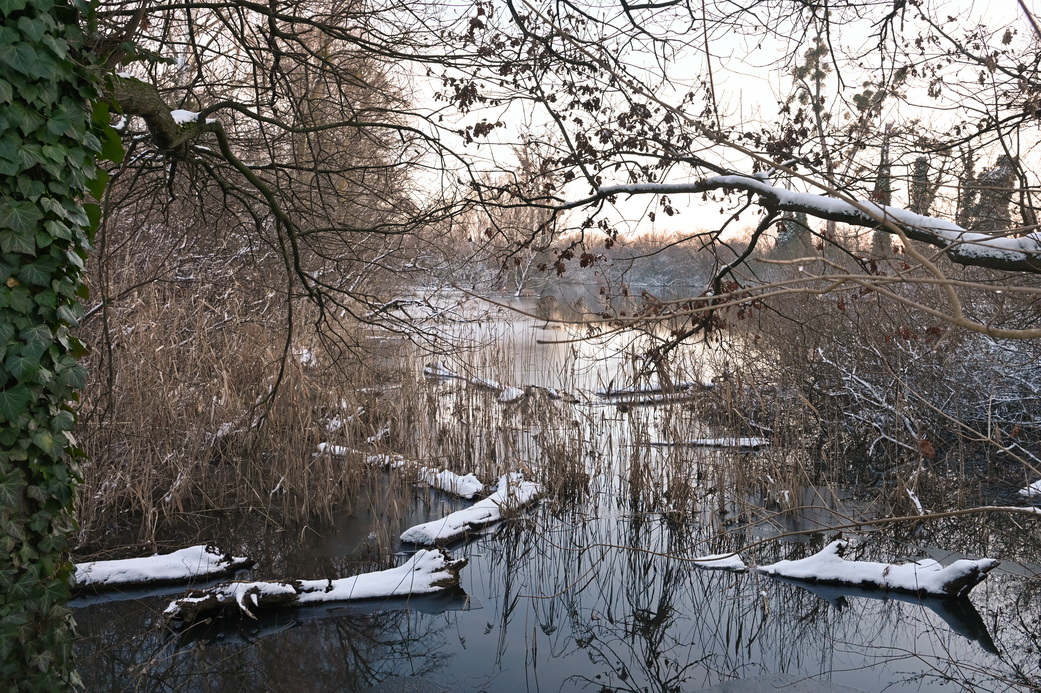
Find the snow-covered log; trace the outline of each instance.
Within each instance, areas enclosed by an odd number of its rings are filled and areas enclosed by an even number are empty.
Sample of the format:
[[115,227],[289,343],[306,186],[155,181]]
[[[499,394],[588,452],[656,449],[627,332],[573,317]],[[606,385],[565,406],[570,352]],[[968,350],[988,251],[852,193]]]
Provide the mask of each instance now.
[[99,590],[121,588],[144,587],[185,582],[202,578],[226,577],[236,571],[251,567],[254,563],[251,559],[227,554],[212,546],[198,545],[166,554],[157,554],[150,557],[88,562],[75,565],[75,590]]
[[900,565],[871,562],[845,560],[842,556],[848,545],[846,540],[838,540],[831,543],[818,553],[800,560],[783,560],[773,564],[759,567],[759,571],[768,575],[816,583],[872,588],[916,594],[959,598],[967,596],[971,589],[981,582],[1000,562],[994,559],[958,560],[946,568],[933,559],[925,559]]
[[753,450],[770,445],[770,440],[765,438],[751,437],[739,437],[737,438],[703,438],[681,441],[653,442],[652,445],[659,446],[673,446],[696,447],[719,448],[733,448]]
[[429,594],[459,586],[459,572],[467,563],[467,559],[454,559],[442,550],[420,550],[400,567],[338,579],[299,580],[266,582],[230,582],[207,589],[194,591],[187,596],[170,603],[163,613],[167,618],[189,625],[200,619],[219,614],[230,608],[255,619],[254,611],[270,608],[305,606],[314,604]]
[[412,527],[404,532],[400,537],[403,542],[427,546],[444,545],[465,537],[466,534],[482,527],[502,520],[505,515],[518,510],[537,500],[542,491],[538,483],[524,481],[520,474],[509,474],[501,477],[495,493],[470,507],[453,513],[443,518]]
[[525,397],[526,393],[524,389],[511,386],[505,386],[494,380],[467,376],[459,374],[451,370],[442,361],[435,361],[426,365],[423,372],[426,377],[444,380],[454,379],[463,381],[473,387],[499,393],[499,402],[506,403],[513,403],[519,401]]
[[417,462],[395,454],[370,454],[350,448],[321,442],[318,446],[318,453],[341,457],[353,455],[359,456],[365,465],[393,469],[414,469],[420,481],[447,493],[466,499],[471,499],[484,491],[485,485],[472,473],[462,475],[446,470],[424,466]]

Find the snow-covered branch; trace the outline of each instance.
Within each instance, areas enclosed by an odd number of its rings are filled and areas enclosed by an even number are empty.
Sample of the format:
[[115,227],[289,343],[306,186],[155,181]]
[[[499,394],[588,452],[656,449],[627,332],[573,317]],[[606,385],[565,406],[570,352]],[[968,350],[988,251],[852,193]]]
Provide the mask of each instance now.
[[822,195],[797,192],[773,185],[770,181],[759,177],[740,175],[719,175],[691,183],[669,184],[633,184],[601,187],[593,196],[563,205],[558,209],[573,209],[621,195],[659,195],[698,194],[718,190],[737,190],[747,192],[757,197],[761,205],[776,212],[800,212],[819,219],[838,222],[860,227],[879,228],[893,234],[902,232],[909,238],[943,249],[951,260],[961,264],[1002,270],[1041,273],[1041,233],[1035,232],[1019,237],[970,232],[948,220],[921,215],[896,207],[865,200],[848,201]]

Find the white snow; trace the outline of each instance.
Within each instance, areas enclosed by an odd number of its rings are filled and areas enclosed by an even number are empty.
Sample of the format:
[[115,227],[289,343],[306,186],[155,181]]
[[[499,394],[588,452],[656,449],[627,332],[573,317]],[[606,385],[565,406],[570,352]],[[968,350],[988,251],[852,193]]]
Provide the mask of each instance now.
[[759,572],[775,576],[815,582],[871,587],[889,590],[947,597],[961,597],[967,595],[969,590],[985,578],[987,573],[999,565],[999,561],[993,559],[959,560],[946,567],[934,560],[926,559],[899,565],[859,561],[847,561],[840,556],[849,544],[843,539],[831,543],[818,553],[800,560],[785,560],[758,568]]
[[234,603],[248,616],[255,617],[251,610],[265,606],[297,606],[307,604],[393,597],[434,593],[458,584],[458,572],[466,563],[466,559],[456,560],[438,550],[420,550],[400,567],[338,579],[299,580],[284,582],[245,582],[229,583],[198,592],[170,603],[163,613],[169,618],[181,618],[188,614],[194,620],[194,611],[201,606],[209,610]]
[[1026,487],[1019,490],[1017,494],[1028,498],[1041,497],[1041,480],[1039,480]]
[[443,518],[415,526],[405,531],[400,538],[404,542],[422,545],[435,545],[448,543],[462,537],[467,533],[480,527],[500,521],[506,513],[517,510],[535,501],[541,493],[541,487],[537,483],[524,481],[520,474],[507,474],[500,478],[495,493],[470,507],[453,513]]
[[434,468],[420,467],[419,471],[420,479],[430,486],[465,499],[471,499],[484,490],[484,485],[475,475],[471,473],[464,476],[456,474],[448,470],[439,470]]
[[198,121],[199,113],[181,109],[176,109],[171,111],[171,116],[177,125],[182,125]]
[[499,397],[499,401],[505,403],[510,403],[517,402],[525,396],[525,391],[519,388],[510,386],[503,387]]
[[98,588],[119,585],[186,581],[200,577],[227,574],[238,568],[245,568],[252,564],[251,559],[226,555],[213,546],[199,545],[166,554],[157,554],[150,557],[142,558],[87,562],[75,565],[75,585],[80,588]]
[[713,554],[694,558],[692,561],[696,566],[703,568],[727,570],[742,572],[747,570],[747,566],[738,554],[731,553],[729,554]]

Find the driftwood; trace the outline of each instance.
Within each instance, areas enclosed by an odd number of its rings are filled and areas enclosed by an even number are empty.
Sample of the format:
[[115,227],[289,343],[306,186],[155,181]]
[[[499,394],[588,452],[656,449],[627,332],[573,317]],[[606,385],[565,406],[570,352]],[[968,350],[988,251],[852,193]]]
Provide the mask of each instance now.
[[404,532],[400,538],[404,542],[426,546],[445,545],[464,538],[467,534],[480,528],[502,520],[505,514],[516,511],[534,502],[541,494],[541,488],[537,483],[524,481],[519,474],[510,474],[502,477],[494,494],[470,507],[453,513],[443,518],[412,527]]
[[770,445],[770,440],[766,438],[752,437],[725,437],[723,438],[702,438],[689,440],[652,442],[651,445],[665,447],[671,446],[682,447],[727,448],[731,449],[754,450]]
[[338,457],[358,456],[366,466],[395,470],[399,469],[414,470],[420,482],[449,494],[466,499],[470,499],[484,492],[484,484],[473,474],[460,475],[448,470],[424,466],[417,461],[410,460],[400,455],[379,453],[373,454],[342,446],[321,442],[318,446],[318,454],[325,454]]
[[459,572],[467,563],[467,559],[454,559],[442,550],[420,550],[400,567],[338,579],[299,580],[260,582],[230,582],[208,589],[192,591],[186,596],[170,603],[163,613],[167,618],[179,624],[189,625],[201,619],[218,616],[229,611],[242,614],[255,619],[254,611],[279,608],[436,593],[459,585]]
[[817,554],[800,560],[783,560],[771,565],[758,567],[759,572],[773,576],[827,585],[842,585],[915,594],[919,596],[934,596],[954,598],[963,598],[993,570],[1001,563],[995,559],[959,560],[946,567],[931,559],[897,565],[862,561],[848,561],[841,557],[849,544],[844,539],[832,542]]
[[252,567],[255,562],[248,558],[232,556],[213,546],[200,545],[165,554],[157,554],[150,557],[79,563],[75,567],[74,593],[119,589],[142,588],[183,583],[195,580],[227,577],[238,571]]

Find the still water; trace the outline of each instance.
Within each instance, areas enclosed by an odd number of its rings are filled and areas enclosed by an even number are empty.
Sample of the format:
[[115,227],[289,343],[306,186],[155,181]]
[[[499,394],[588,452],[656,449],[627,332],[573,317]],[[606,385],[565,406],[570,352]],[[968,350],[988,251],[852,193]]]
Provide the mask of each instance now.
[[[820,548],[833,533],[822,532],[762,542],[785,531],[811,529],[867,507],[844,489],[792,488],[787,507],[813,506],[813,510],[777,512],[767,483],[746,484],[738,495],[729,491],[736,479],[766,473],[764,462],[799,452],[714,450],[649,444],[721,434],[682,404],[652,407],[607,407],[590,394],[600,387],[618,386],[634,361],[614,342],[573,340],[590,327],[560,328],[546,321],[547,302],[521,304],[535,318],[502,313],[454,329],[482,348],[446,361],[452,368],[514,386],[535,385],[586,394],[576,405],[533,395],[519,405],[506,405],[460,381],[427,381],[428,421],[414,422],[411,454],[444,462],[450,453],[455,472],[478,471],[482,478],[517,469],[552,480],[550,497],[529,512],[449,551],[469,558],[458,590],[437,596],[274,613],[256,621],[231,619],[177,634],[167,629],[160,612],[180,591],[156,595],[130,594],[77,601],[80,671],[88,691],[703,691],[984,691],[1035,690],[1041,677],[1037,621],[1041,603],[1036,568],[1017,553],[1012,532],[983,532],[970,523],[929,528],[898,537],[882,531],[849,536],[869,560],[929,555],[941,561],[985,553],[1006,563],[972,593],[972,603],[892,597],[878,592],[802,586],[757,575],[695,568],[689,558],[738,549],[749,564],[801,557]],[[399,562],[410,548],[393,540],[403,529],[469,505],[425,488],[386,508],[392,473],[375,472],[362,501],[327,525],[281,529],[257,516],[225,516],[194,538],[259,560],[251,579],[340,577],[375,568],[388,551]],[[717,381],[738,365],[709,345],[691,359],[692,380]]]

